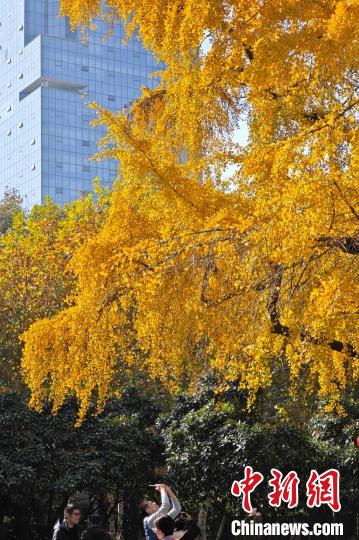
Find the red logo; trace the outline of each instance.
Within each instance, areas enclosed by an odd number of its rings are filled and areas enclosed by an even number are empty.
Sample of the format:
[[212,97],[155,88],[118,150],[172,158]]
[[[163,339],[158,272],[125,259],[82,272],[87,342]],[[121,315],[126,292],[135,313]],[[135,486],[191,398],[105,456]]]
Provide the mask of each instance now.
[[[307,506],[310,508],[319,507],[326,503],[335,513],[341,510],[340,496],[339,492],[340,474],[338,470],[334,469],[330,469],[320,474],[316,470],[312,470],[306,485]],[[282,502],[287,503],[289,509],[296,507],[299,501],[298,487],[300,482],[300,479],[295,471],[290,471],[283,479],[283,474],[274,467],[271,471],[272,476],[269,483],[273,490],[268,494],[269,504],[274,507],[279,507]],[[235,480],[232,485],[231,490],[232,495],[238,497],[242,496],[242,507],[245,512],[250,513],[253,509],[251,503],[251,495],[258,485],[263,481],[264,477],[260,472],[253,472],[252,467],[246,466],[244,470],[244,477],[241,481]],[[359,436],[357,440],[359,442]]]
[[341,507],[339,495],[339,490],[340,472],[334,469],[331,469],[319,475],[317,471],[312,470],[306,485],[307,489],[307,506],[311,508],[321,506],[322,504],[326,504],[335,512],[340,511]]
[[288,508],[293,508],[297,506],[299,501],[298,488],[300,481],[295,471],[291,471],[283,478],[283,474],[276,469],[271,469],[272,477],[268,484],[274,488],[268,496],[269,504],[274,507],[279,507],[282,501],[288,504]]
[[244,472],[244,479],[237,481],[235,480],[232,485],[231,492],[235,497],[243,496],[242,501],[242,509],[248,513],[253,510],[251,503],[250,495],[263,480],[264,478],[262,474],[258,472],[253,472],[252,467],[246,465]]

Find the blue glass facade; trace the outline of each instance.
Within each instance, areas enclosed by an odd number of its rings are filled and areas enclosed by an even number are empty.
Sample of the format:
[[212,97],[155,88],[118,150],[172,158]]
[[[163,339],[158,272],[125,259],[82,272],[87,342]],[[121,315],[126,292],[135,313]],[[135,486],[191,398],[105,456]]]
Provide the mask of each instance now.
[[86,107],[85,100],[94,101],[113,110],[121,109],[140,96],[142,85],[150,87],[156,83],[148,76],[159,68],[153,57],[135,38],[123,44],[124,32],[121,25],[116,25],[112,36],[104,40],[107,30],[105,23],[96,20],[96,29],[90,32],[87,43],[83,43],[78,32],[72,32],[66,17],[58,18],[59,0],[0,0],[0,197],[6,188],[16,188],[22,196],[26,207],[43,202],[47,194],[60,206],[92,190],[93,180],[98,175],[103,185],[111,185],[116,175],[116,162],[109,160],[102,162],[88,160],[98,150],[97,143],[104,133],[101,127],[89,127],[89,122],[95,114]]

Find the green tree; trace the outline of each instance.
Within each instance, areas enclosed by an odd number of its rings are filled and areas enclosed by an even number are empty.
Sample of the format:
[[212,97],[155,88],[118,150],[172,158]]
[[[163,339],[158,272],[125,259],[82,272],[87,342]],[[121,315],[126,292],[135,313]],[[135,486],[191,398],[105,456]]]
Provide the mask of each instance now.
[[[122,494],[136,506],[145,484],[153,483],[153,470],[161,458],[161,442],[151,427],[159,409],[154,399],[141,397],[136,390],[128,390],[120,400],[112,400],[103,414],[99,417],[89,416],[80,428],[75,428],[76,404],[69,400],[55,417],[47,410],[40,414],[30,410],[20,398],[13,394],[0,395],[0,428],[2,436],[0,442],[0,537],[9,540],[24,540],[47,539],[56,520],[61,514],[70,495],[78,491],[87,490],[90,494],[103,493]],[[138,537],[138,516],[130,523],[126,521],[126,538]]]
[[[359,501],[358,492],[354,487],[353,479],[358,473],[358,453],[353,443],[354,423],[347,418],[348,430],[347,436],[340,439],[339,432],[336,442],[325,437],[325,430],[313,429],[313,424],[299,428],[269,420],[268,415],[261,415],[261,409],[254,409],[250,414],[246,409],[246,395],[237,393],[235,384],[223,393],[215,392],[213,381],[207,379],[195,397],[184,394],[178,397],[172,411],[162,422],[165,450],[169,475],[173,480],[178,479],[178,489],[189,508],[196,509],[200,503],[209,509],[209,536],[213,539],[223,514],[228,516],[229,520],[235,518],[243,519],[245,515],[238,500],[230,494],[232,482],[243,478],[244,466],[249,465],[264,475],[265,481],[260,484],[252,496],[253,507],[258,507],[266,521],[333,521],[332,513],[326,506],[312,511],[306,507],[305,484],[313,468],[321,472],[336,467],[341,473],[341,497],[342,509],[336,521],[344,521],[347,535],[353,530]],[[274,510],[268,503],[268,494],[270,490],[267,483],[271,477],[271,468],[276,468],[286,475],[291,469],[297,472],[301,482],[299,491],[300,499],[298,508],[289,510],[286,505]]]
[[14,190],[6,190],[0,202],[0,234],[4,234],[11,227],[14,217],[21,211],[22,199],[20,195],[17,191],[13,189]]

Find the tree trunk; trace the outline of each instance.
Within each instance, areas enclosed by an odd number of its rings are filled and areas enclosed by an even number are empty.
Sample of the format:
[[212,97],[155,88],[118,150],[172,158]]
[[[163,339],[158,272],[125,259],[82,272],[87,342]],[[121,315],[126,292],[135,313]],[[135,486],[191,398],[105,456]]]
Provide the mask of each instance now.
[[227,519],[225,514],[224,513],[216,536],[216,540],[220,540],[221,536],[222,536],[226,521],[226,519]]
[[207,518],[208,511],[204,508],[201,506],[199,511],[198,520],[198,527],[200,528],[201,532],[201,536],[202,540],[207,540],[206,532]]
[[110,532],[115,536],[116,540],[123,540],[123,527],[124,505],[124,494],[122,490],[118,496],[118,501],[116,507],[116,511],[113,516],[114,518],[113,520],[112,531],[110,527]]
[[50,535],[52,530],[53,530],[54,525],[53,520],[53,499],[54,493],[51,489],[49,493],[48,506],[47,511],[45,519],[44,528],[48,533]]

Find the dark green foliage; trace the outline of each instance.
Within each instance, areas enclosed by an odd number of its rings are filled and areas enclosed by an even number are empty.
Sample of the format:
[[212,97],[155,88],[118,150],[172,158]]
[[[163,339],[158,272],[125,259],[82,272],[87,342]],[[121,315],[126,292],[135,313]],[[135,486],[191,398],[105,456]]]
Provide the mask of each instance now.
[[345,412],[341,416],[333,415],[321,412],[312,417],[307,426],[309,432],[327,454],[329,459],[341,473],[342,477],[341,481],[343,487],[341,493],[344,519],[352,520],[353,524],[359,527],[359,448],[354,444],[359,434],[359,386],[350,389],[344,394],[341,403]]
[[[260,509],[265,521],[332,521],[333,515],[327,506],[312,511],[306,507],[306,483],[312,468],[320,473],[335,467],[341,472],[341,496],[342,510],[336,517],[337,521],[343,521],[346,525],[346,535],[352,534],[355,526],[356,514],[359,510],[359,474],[359,452],[353,444],[355,429],[358,434],[358,423],[353,419],[359,416],[359,401],[352,399],[345,418],[332,418],[324,414],[311,424],[300,428],[269,421],[267,413],[261,416],[259,409],[249,413],[245,409],[246,402],[245,395],[237,392],[232,388],[221,394],[214,391],[214,386],[209,378],[195,397],[184,395],[179,396],[169,416],[161,422],[165,442],[168,471],[172,480],[177,483],[180,495],[190,509],[197,509],[200,503],[208,507],[218,518],[210,539],[218,528],[218,521],[223,513],[227,513],[230,519],[236,518],[243,519],[245,515],[238,500],[229,493],[233,480],[242,480],[245,465],[250,465],[266,477],[252,495],[252,504]],[[277,510],[268,505],[267,496],[271,489],[268,485],[271,475],[271,468],[277,468],[285,475],[291,470],[297,471],[300,481],[300,501],[297,509],[289,510],[285,504]]]
[[[91,493],[111,493],[115,495],[126,492],[134,501],[140,498],[144,485],[153,480],[153,469],[161,455],[161,447],[157,437],[150,428],[152,419],[158,413],[152,400],[141,398],[136,391],[128,391],[121,400],[112,401],[100,417],[89,417],[80,429],[74,428],[77,410],[75,402],[68,402],[55,417],[48,411],[39,414],[31,410],[15,395],[0,395],[0,523],[1,529],[0,538],[24,540],[47,538],[55,520],[62,512],[63,507],[70,495],[77,491],[87,490]],[[147,410],[148,415],[143,415],[142,410]]]
[[[244,465],[250,465],[266,477],[252,496],[252,503],[260,509],[265,521],[333,521],[333,515],[327,507],[312,512],[306,507],[305,484],[312,468],[322,472],[330,468],[338,468],[341,474],[341,496],[342,510],[335,518],[345,524],[346,539],[355,532],[356,516],[359,511],[359,451],[353,443],[358,430],[359,412],[357,395],[353,392],[344,403],[346,413],[341,418],[319,413],[306,426],[298,427],[281,424],[257,408],[250,413],[246,412],[246,395],[236,390],[235,384],[223,393],[215,393],[213,378],[206,378],[193,396],[182,394],[177,397],[170,411],[163,415],[162,403],[168,408],[169,401],[153,397],[149,391],[129,389],[121,399],[111,401],[100,417],[89,416],[80,429],[74,427],[77,411],[76,403],[69,400],[57,416],[51,416],[49,409],[40,414],[29,409],[20,398],[10,394],[0,396],[0,540],[45,540],[69,496],[78,491],[87,490],[92,494],[111,493],[121,498],[124,504],[123,531],[125,540],[137,539],[141,526],[138,504],[144,493],[154,497],[152,485],[156,480],[155,468],[167,460],[168,480],[177,490],[184,509],[195,515],[201,505],[208,507],[208,540],[214,539],[224,512],[228,517],[222,540],[230,539],[229,526],[232,519],[245,517],[238,500],[230,495],[231,481],[242,479]],[[295,469],[301,479],[299,508],[289,511],[285,505],[277,510],[270,507],[267,500],[270,470],[273,466],[285,473]],[[155,425],[162,411],[161,420]]]

